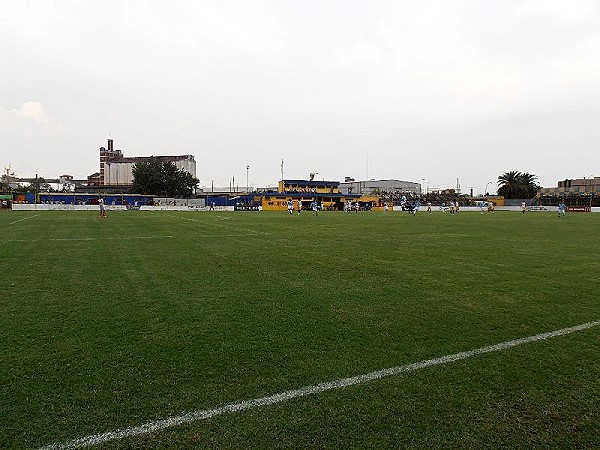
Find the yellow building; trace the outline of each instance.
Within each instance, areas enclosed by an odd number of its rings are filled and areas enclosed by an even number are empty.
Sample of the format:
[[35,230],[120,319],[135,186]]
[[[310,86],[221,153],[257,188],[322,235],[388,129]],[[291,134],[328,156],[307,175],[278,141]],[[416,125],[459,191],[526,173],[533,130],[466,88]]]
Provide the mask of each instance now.
[[303,209],[310,209],[311,202],[316,201],[321,210],[344,210],[345,202],[358,202],[362,209],[370,209],[384,206],[377,197],[364,197],[359,194],[344,194],[339,191],[339,181],[292,180],[281,180],[278,185],[278,191],[264,192],[261,199],[262,210],[283,211],[287,209],[287,201],[291,199],[296,210],[299,199],[302,203]]
[[501,207],[505,206],[505,200],[503,196],[487,196],[486,199],[487,202],[493,202],[495,206],[499,206]]

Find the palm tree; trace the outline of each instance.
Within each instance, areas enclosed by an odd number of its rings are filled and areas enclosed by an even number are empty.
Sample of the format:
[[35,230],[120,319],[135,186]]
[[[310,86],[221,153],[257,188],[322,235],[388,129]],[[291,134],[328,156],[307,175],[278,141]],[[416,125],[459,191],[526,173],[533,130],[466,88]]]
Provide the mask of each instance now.
[[534,197],[539,189],[539,186],[537,182],[537,176],[529,173],[522,173],[518,171],[510,171],[498,177],[498,183],[499,187],[497,191],[498,195],[501,195],[508,199],[521,198],[529,198]]
[[510,171],[498,177],[498,183],[499,187],[496,193],[508,199],[517,198],[521,198],[521,194],[523,193],[523,189],[521,179],[521,172],[517,171]]
[[525,173],[521,173],[521,179],[522,183],[525,193],[525,198],[531,198],[535,196],[538,192],[540,188],[539,184],[537,182],[537,176],[533,174]]

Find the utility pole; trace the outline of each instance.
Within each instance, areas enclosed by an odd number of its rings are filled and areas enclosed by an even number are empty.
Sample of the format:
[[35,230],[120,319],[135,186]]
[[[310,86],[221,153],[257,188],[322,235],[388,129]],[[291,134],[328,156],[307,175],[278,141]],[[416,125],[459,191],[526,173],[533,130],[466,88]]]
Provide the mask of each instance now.
[[250,193],[249,192],[249,171],[250,167],[248,164],[246,168],[247,172],[247,179],[246,190],[246,194]]

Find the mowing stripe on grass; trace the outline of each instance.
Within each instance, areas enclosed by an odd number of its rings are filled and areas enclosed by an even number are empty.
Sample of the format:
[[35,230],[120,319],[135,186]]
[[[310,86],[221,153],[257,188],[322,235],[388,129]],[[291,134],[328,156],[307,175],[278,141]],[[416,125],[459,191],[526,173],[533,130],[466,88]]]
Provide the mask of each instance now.
[[251,400],[247,400],[211,409],[195,411],[182,415],[154,421],[139,426],[92,435],[76,439],[66,443],[54,443],[43,447],[39,450],[63,450],[87,447],[125,438],[138,436],[217,416],[270,405],[334,389],[342,388],[421,369],[428,367],[466,359],[478,355],[502,350],[533,342],[561,336],[588,329],[600,325],[600,320],[575,326],[513,340],[410,364],[385,369],[351,377],[299,388]]
[[120,236],[101,238],[97,237],[63,238],[54,238],[32,239],[14,239],[0,240],[0,242],[35,242],[42,241],[46,242],[51,241],[85,241],[108,240],[123,240],[146,239],[158,239],[173,238],[176,236],[170,235],[163,236],[130,236],[118,237]]
[[[173,217],[179,220],[184,220],[197,223],[211,227],[225,227],[228,229],[233,229],[237,231],[243,231],[247,233],[246,235],[267,235],[268,233],[261,231],[254,230],[250,229],[240,228],[234,225],[219,223],[217,223],[205,220],[200,220],[191,218],[174,216],[175,215],[169,215],[169,217]],[[219,221],[230,220],[229,218],[218,218]]]
[[28,216],[24,218],[17,220],[8,224],[9,225],[10,225],[26,220],[31,219],[40,215],[41,214],[35,214],[37,215],[29,216]]

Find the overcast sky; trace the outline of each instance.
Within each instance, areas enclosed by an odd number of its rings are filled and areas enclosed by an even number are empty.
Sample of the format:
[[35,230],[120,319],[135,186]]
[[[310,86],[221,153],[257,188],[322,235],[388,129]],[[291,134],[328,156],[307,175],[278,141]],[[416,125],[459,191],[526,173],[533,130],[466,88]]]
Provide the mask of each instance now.
[[54,177],[66,173],[81,179],[99,170],[98,150],[111,137],[126,156],[194,154],[201,185],[227,186],[234,175],[236,185],[245,186],[247,164],[251,186],[274,186],[280,178],[283,158],[286,178],[307,178],[310,172],[318,172],[317,179],[341,180],[345,177],[425,181],[431,187],[455,187],[457,177],[464,192],[481,192],[490,180],[495,187],[498,175],[511,170],[535,173],[543,186],[556,186],[558,179],[600,176],[600,2],[593,0],[550,0],[280,1],[131,1],[1,0],[0,5],[0,53],[2,57],[0,92],[0,163],[4,169],[10,162],[16,175]]

